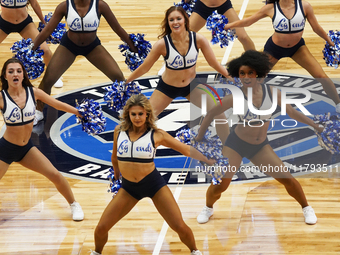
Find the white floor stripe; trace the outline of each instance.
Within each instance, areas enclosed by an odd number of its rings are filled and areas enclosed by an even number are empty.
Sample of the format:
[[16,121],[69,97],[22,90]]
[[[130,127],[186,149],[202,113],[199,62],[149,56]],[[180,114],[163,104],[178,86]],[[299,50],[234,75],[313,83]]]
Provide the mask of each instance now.
[[[162,228],[157,241],[153,252],[152,255],[159,255],[164,239],[169,226],[168,225],[164,220],[164,222]],[[176,202],[178,201],[182,188],[182,186],[177,186],[175,190],[174,197]]]
[[[222,65],[226,65],[227,61],[228,63],[229,56],[231,52],[234,42],[230,42],[226,50],[223,58],[221,63]],[[243,17],[248,4],[249,0],[244,0],[239,14],[239,19],[242,19]]]

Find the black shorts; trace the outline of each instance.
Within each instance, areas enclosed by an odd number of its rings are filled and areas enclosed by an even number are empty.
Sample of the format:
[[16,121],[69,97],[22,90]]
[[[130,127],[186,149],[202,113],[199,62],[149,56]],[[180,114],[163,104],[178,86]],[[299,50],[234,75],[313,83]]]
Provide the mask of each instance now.
[[5,163],[10,164],[13,162],[17,162],[21,161],[32,147],[34,147],[33,142],[32,144],[31,138],[26,145],[22,146],[16,145],[9,142],[2,137],[0,140],[0,160],[4,161]]
[[29,14],[26,19],[20,23],[19,24],[15,24],[5,21],[0,15],[0,29],[7,34],[9,34],[15,32],[20,33],[28,24],[33,22],[32,18]]
[[156,88],[156,90],[158,90],[163,93],[167,96],[173,99],[174,99],[177,97],[185,97],[189,95],[193,89],[197,87],[200,84],[194,80],[188,85],[184,87],[175,87],[171,85],[166,84],[162,79],[162,77],[161,77]]
[[67,33],[65,33],[62,38],[60,44],[67,48],[70,51],[76,56],[80,55],[84,56],[88,55],[91,51],[99,45],[101,45],[101,42],[97,36],[96,39],[88,45],[86,46],[79,46],[77,45],[68,38]]
[[200,15],[203,19],[207,20],[207,19],[216,9],[219,14],[223,14],[228,10],[231,8],[233,8],[232,4],[230,0],[228,0],[224,3],[221,5],[217,7],[209,7],[207,6],[199,0],[197,0],[193,9],[193,12],[195,12]]
[[263,147],[269,143],[268,138],[264,139],[266,140],[260,144],[251,144],[247,142],[246,142],[238,137],[235,132],[231,132],[228,137],[224,145],[232,149],[238,153],[242,158],[244,157],[250,159],[258,153]]
[[264,47],[264,52],[268,53],[269,54],[278,60],[285,57],[292,57],[297,51],[301,46],[305,45],[305,42],[303,38],[294,46],[289,48],[284,48],[275,44],[272,39],[272,37],[270,37],[267,41]]
[[121,187],[133,197],[138,200],[140,200],[145,197],[149,197],[152,198],[162,187],[166,186],[166,184],[163,178],[160,174],[156,168],[151,172],[151,173],[146,176],[140,181],[138,183],[129,181],[124,178],[122,178],[122,185]]

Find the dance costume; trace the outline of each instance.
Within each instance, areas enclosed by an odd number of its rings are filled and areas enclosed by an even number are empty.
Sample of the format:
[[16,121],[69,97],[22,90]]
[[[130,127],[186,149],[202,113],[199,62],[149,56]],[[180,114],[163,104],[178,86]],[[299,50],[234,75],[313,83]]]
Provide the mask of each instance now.
[[[131,143],[129,136],[128,131],[120,131],[117,141],[117,158],[119,161],[123,161],[143,163],[148,163],[153,162],[156,152],[156,150],[153,137],[154,133],[154,129],[149,129],[140,137],[135,141]],[[128,192],[131,196],[139,200],[145,197],[149,197],[151,198],[166,184],[163,178],[155,168],[151,173],[146,176],[140,181],[138,183],[129,181],[122,177],[122,188]]]
[[[32,122],[34,119],[36,104],[33,89],[33,87],[25,87],[26,95],[26,103],[23,109],[20,108],[11,97],[5,89],[1,91],[3,99],[4,105],[2,111],[4,121],[7,126],[20,126],[25,125]],[[0,140],[0,160],[4,161],[5,163],[10,164],[15,161],[16,162],[22,160],[29,150],[34,146],[30,139],[27,144],[23,146],[16,145],[9,142],[2,137]]]
[[231,8],[233,8],[232,4],[230,0],[228,0],[221,5],[217,7],[209,7],[199,0],[197,0],[193,9],[193,12],[195,12],[200,15],[203,19],[207,20],[208,16],[209,17],[216,9],[218,13],[223,15],[223,14]]
[[[301,0],[295,0],[295,11],[294,15],[291,19],[287,19],[282,11],[278,2],[274,2],[274,14],[272,20],[273,27],[276,33],[280,33],[287,34],[296,33],[300,32],[304,30],[306,17],[305,16]],[[292,57],[298,50],[301,46],[305,45],[305,41],[302,37],[299,42],[295,45],[291,47],[286,48],[276,45],[273,41],[271,36],[267,41],[264,47],[264,51],[268,53],[272,56],[278,60],[285,57]]]
[[[245,141],[238,137],[234,130],[230,134],[225,142],[225,146],[229,147],[238,153],[241,157],[245,157],[250,159],[260,151],[268,142],[268,137],[260,144],[251,144]],[[241,115],[238,115],[240,121],[244,122],[249,122],[253,125],[260,124],[267,121],[271,118],[272,114],[264,115],[257,115],[250,112],[248,108],[248,102],[246,97],[244,94],[245,100],[245,114]],[[262,103],[258,110],[267,110],[271,108],[272,104],[272,96],[271,92],[270,87],[263,84],[261,84],[263,93]],[[257,119],[259,121],[253,121]]]
[[[90,6],[88,11],[84,17],[80,17],[76,9],[75,4],[73,0],[67,0],[67,12],[65,18],[70,31],[78,33],[83,33],[96,32],[99,25],[100,20],[100,16],[98,13],[98,8],[99,0],[91,0]],[[62,38],[60,44],[64,46],[76,56],[80,55],[84,56],[88,55],[91,51],[99,45],[101,45],[101,42],[97,36],[95,40],[88,45],[84,46],[80,46],[71,41],[66,32]]]
[[[189,47],[187,52],[185,56],[182,56],[177,50],[172,40],[170,35],[166,35],[164,38],[167,53],[164,58],[166,67],[172,70],[184,70],[192,67],[196,65],[199,50],[197,49],[196,33],[191,31],[189,33]],[[161,77],[156,88],[156,89],[163,93],[167,96],[173,99],[177,97],[187,97],[190,93],[199,83],[193,81],[193,84],[189,84],[184,87],[176,87],[168,84],[163,81],[162,77]]]
[[[0,29],[8,35],[9,34],[15,32],[20,33],[28,24],[33,22],[32,17],[28,14],[27,18],[21,22],[17,24],[14,24],[5,20],[0,16]],[[27,3],[27,0],[1,0],[1,5],[2,7],[16,9],[26,7]]]

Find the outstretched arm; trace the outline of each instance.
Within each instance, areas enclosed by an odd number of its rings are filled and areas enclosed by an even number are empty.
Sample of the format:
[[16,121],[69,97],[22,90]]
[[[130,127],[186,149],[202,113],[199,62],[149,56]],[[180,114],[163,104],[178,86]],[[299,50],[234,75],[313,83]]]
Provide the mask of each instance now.
[[[313,120],[303,114],[295,109],[290,105],[286,105],[286,111],[289,117],[298,121],[299,122],[306,124],[317,130],[318,132],[322,132],[324,128],[325,127],[320,127],[319,124],[314,123]],[[278,90],[278,103],[281,108],[281,91]]]
[[212,49],[209,44],[208,40],[202,35],[198,34],[196,34],[197,45],[199,49],[201,49],[202,52],[205,58],[209,65],[213,68],[219,73],[226,77],[229,76],[228,72],[225,67],[222,66],[217,60]]
[[37,0],[29,0],[29,2],[31,5],[34,11],[40,20],[41,22],[45,24],[44,17],[42,13],[42,12],[41,8]]
[[201,141],[203,138],[211,122],[213,121],[214,117],[222,113],[228,109],[232,107],[233,102],[232,95],[227,95],[229,96],[225,96],[222,100],[222,104],[223,105],[219,104],[214,107],[209,111],[208,111],[201,124],[199,130],[198,134],[196,138],[197,141]]
[[112,165],[113,165],[114,173],[115,180],[118,180],[120,176],[120,170],[118,165],[117,152],[117,144],[118,136],[120,128],[120,125],[117,125],[114,131],[114,136],[113,149],[111,157]]
[[305,12],[306,17],[312,28],[314,32],[326,41],[332,46],[334,46],[334,44],[329,37],[322,27],[320,25],[317,20],[312,7],[308,2],[303,1],[303,8]]
[[156,138],[155,136],[156,148],[160,145],[162,145],[173,149],[179,152],[185,156],[193,158],[206,163],[211,166],[215,161],[216,160],[210,159],[206,157],[200,152],[191,146],[185,144],[174,138],[166,132],[163,130],[157,130],[155,133]]
[[251,16],[247,18],[230,23],[226,24],[224,28],[226,30],[231,29],[237,27],[246,27],[250,26],[255,23],[259,20],[268,16],[271,17],[273,16],[274,6],[273,4],[268,4],[264,6],[263,6],[258,12]]
[[100,12],[104,17],[114,32],[119,36],[121,40],[127,43],[132,50],[136,53],[138,52],[137,48],[135,47],[128,34],[121,26],[107,3],[103,1],[99,1],[99,10]]
[[76,115],[77,116],[82,117],[82,116],[75,107],[72,106],[66,103],[60,101],[54,98],[46,93],[42,90],[38,88],[33,88],[35,99],[43,102],[58,110],[71,113]]
[[155,43],[148,55],[144,61],[135,71],[131,73],[131,75],[127,78],[126,83],[128,83],[138,78],[148,72],[161,55],[165,55],[165,51],[166,51],[164,40],[161,39]]
[[35,50],[37,49],[39,45],[45,41],[52,33],[54,30],[58,25],[61,20],[66,14],[66,2],[62,2],[64,3],[59,4],[55,10],[49,22],[48,23],[34,40],[34,45],[32,49]]

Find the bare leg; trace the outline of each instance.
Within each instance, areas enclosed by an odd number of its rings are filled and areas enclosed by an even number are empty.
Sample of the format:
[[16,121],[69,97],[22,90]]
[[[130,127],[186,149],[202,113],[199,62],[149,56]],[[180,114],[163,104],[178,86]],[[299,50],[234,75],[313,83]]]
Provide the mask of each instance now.
[[[272,171],[267,171],[266,173],[274,178],[279,182],[284,185],[289,195],[293,197],[303,208],[309,205],[308,204],[305,195],[301,186],[299,182],[288,172],[282,171],[278,172]],[[284,165],[281,160],[273,150],[270,145],[265,145],[253,158],[249,159],[257,166],[269,166],[273,167],[278,166],[282,166],[283,170]]]
[[[51,88],[67,69],[71,66],[74,61],[76,57],[73,53],[72,53],[65,47],[61,45],[59,45],[52,57],[52,58],[47,68],[44,76],[39,86],[40,89],[44,90],[47,94],[51,94]],[[37,109],[42,112],[44,105],[42,102],[38,101],[38,105]]]
[[101,71],[112,81],[125,81],[124,76],[118,65],[107,50],[101,45],[99,45],[89,53],[86,57],[91,63]]
[[5,39],[7,38],[8,34],[7,34],[2,30],[0,28],[0,43]]
[[4,176],[7,171],[9,167],[9,164],[6,163],[1,160],[0,161],[0,180],[1,180],[3,176]]
[[116,196],[112,199],[104,211],[95,230],[94,237],[95,235],[95,252],[101,253],[108,239],[108,233],[111,228],[130,211],[136,205],[138,201],[130,195],[122,188],[118,192]]
[[[245,51],[250,50],[256,50],[253,42],[246,32],[244,28],[235,28],[236,34],[238,38],[238,39],[242,44]],[[225,12],[224,15],[225,16],[229,19],[229,22],[232,22],[240,20],[237,14],[233,8],[231,8]]]
[[197,32],[206,24],[206,20],[201,17],[200,15],[195,12],[193,12],[190,17],[189,19],[190,25],[190,30],[196,32]]
[[25,167],[43,175],[49,179],[55,185],[57,189],[65,198],[69,204],[73,203],[75,200],[73,193],[69,184],[65,178],[51,163],[36,147],[32,147],[29,151],[25,156],[19,163]]
[[179,236],[181,241],[192,251],[197,249],[193,233],[189,226],[185,224],[184,220],[183,220],[181,212],[170,190],[167,186],[164,186],[156,193],[152,199],[157,209],[162,216],[168,224]]
[[161,92],[158,90],[154,90],[150,98],[150,102],[154,110],[155,115],[157,116],[171,103],[173,99],[167,96],[162,92]]
[[338,93],[333,82],[332,81],[326,74],[319,63],[316,60],[305,45],[300,47],[298,51],[292,56],[292,59],[298,64],[305,69],[315,78],[321,83],[326,93],[334,102],[336,104],[340,103],[340,101]]
[[229,161],[230,171],[226,172],[226,173],[220,185],[215,185],[211,184],[208,189],[206,193],[206,206],[210,208],[213,208],[214,203],[219,199],[220,199],[221,195],[229,186],[233,176],[236,172],[241,164],[242,160],[242,157],[236,152],[232,149],[228,147],[224,146],[222,151],[224,156],[228,157]]

